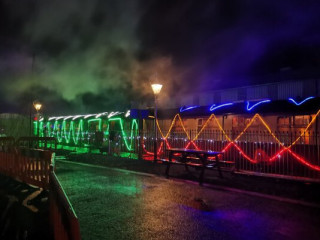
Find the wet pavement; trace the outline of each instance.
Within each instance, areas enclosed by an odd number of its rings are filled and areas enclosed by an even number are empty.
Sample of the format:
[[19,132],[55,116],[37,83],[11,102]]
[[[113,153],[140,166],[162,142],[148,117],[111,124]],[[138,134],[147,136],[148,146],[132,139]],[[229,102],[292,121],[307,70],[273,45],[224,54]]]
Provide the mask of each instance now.
[[9,240],[13,239],[20,240],[33,239],[31,240],[53,239],[52,236],[49,225],[49,217],[48,192],[37,187],[31,186],[0,174],[0,240]]
[[235,191],[228,191],[222,188],[216,189],[208,185],[201,187],[196,182],[174,179],[169,179],[151,174],[139,173],[123,170],[63,161],[57,161],[57,175],[67,194],[79,218],[82,237],[83,240],[94,239],[241,239],[320,239],[320,208],[300,205],[287,202],[283,202]]
[[[297,201],[301,201],[320,205],[320,182],[310,181],[303,181],[281,178],[275,178],[259,176],[255,176],[246,174],[234,174],[231,167],[225,166],[223,169],[223,179],[219,178],[216,169],[208,169],[205,171],[204,182],[212,185],[238,189],[252,192],[265,194],[276,197],[287,198],[293,199]],[[153,161],[149,161],[118,157],[108,155],[94,154],[77,154],[73,153],[62,156],[59,156],[70,161],[87,163],[114,168],[118,168],[153,174],[164,177],[165,175],[166,164],[160,161],[158,164],[154,164]],[[195,181],[199,181],[199,169],[189,168],[189,172],[186,171],[184,166],[173,164],[170,169],[170,176],[175,178]]]

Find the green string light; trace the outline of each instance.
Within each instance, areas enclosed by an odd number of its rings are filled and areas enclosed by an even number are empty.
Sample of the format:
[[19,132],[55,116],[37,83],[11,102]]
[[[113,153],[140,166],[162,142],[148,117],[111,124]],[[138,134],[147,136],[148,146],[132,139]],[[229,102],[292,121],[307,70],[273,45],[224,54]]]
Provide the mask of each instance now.
[[101,131],[102,125],[102,119],[100,118],[95,118],[97,119],[92,119],[88,120],[88,126],[91,122],[95,122],[98,121],[99,123],[99,131]]
[[53,131],[56,136],[59,143],[62,143],[63,138],[62,137],[62,128],[60,131],[59,127],[57,127],[59,123],[57,120],[56,120],[54,124],[54,128]]
[[69,144],[70,142],[71,136],[71,132],[70,130],[67,134],[66,127],[66,120],[63,120],[62,127],[62,133],[64,133],[64,138],[66,143]]
[[134,130],[133,130],[136,125],[135,131],[136,129],[136,134],[134,135],[137,135],[138,125],[136,119],[133,119],[132,121],[131,128],[130,145],[129,145],[127,140],[127,136],[124,130],[123,125],[123,119],[119,118],[112,118],[108,120],[111,121],[118,121],[120,124],[121,131],[122,137],[124,140],[125,145],[128,151],[132,151],[133,139]]
[[44,137],[43,128],[43,124],[44,126],[43,121],[40,121],[39,126],[39,130],[42,130],[40,131],[39,132],[39,137]]
[[72,133],[73,141],[75,145],[78,145],[80,136],[80,132],[83,139],[84,137],[83,125],[83,121],[82,118],[79,122],[78,126],[78,130],[77,135],[75,135],[75,131],[76,129],[74,127],[75,124],[73,120],[71,122],[71,127],[70,132],[72,128]]
[[36,121],[33,122],[34,126],[34,135],[37,136],[38,124],[38,122]]
[[[88,130],[90,123],[94,122],[98,122],[98,130],[102,131],[103,120],[100,118],[95,118],[97,119],[92,119],[85,121],[82,118],[77,124],[73,119],[69,123],[69,131],[67,128],[67,120],[63,120],[62,123],[57,120],[53,123],[53,130],[51,127],[51,121],[43,122],[42,120],[39,124],[39,135],[43,137],[44,136],[56,137],[59,144],[70,144],[79,145],[81,137],[83,140],[87,135],[89,141],[89,131],[85,131],[84,126],[84,122],[86,122]],[[133,144],[134,136],[137,136],[138,126],[137,120],[135,119],[131,120],[130,140],[129,142],[125,129],[124,131],[124,126],[123,119],[118,117],[119,118],[112,118],[106,121],[107,127],[103,134],[106,139],[109,135],[110,130],[110,126],[109,121],[118,121],[121,129],[122,140],[123,139],[127,150],[132,152],[133,148]],[[34,135],[37,135],[38,126],[38,122],[34,120]],[[44,125],[46,127],[47,133],[45,133]]]

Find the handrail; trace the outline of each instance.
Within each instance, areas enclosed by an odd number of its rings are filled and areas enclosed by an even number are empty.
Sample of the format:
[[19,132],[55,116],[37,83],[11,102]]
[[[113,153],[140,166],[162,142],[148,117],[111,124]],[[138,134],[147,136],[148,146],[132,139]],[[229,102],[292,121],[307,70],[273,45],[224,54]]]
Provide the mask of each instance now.
[[54,171],[50,171],[50,215],[51,223],[53,226],[54,235],[54,239],[61,240],[79,240],[81,239],[80,235],[80,231],[79,222],[75,212],[69,200]]
[[10,142],[14,143],[15,141],[14,137],[9,136],[7,137],[0,137],[0,142]]
[[[57,149],[57,139],[54,137],[19,137],[16,142],[16,146],[21,147],[37,148],[46,149]],[[54,145],[54,147],[51,146]]]

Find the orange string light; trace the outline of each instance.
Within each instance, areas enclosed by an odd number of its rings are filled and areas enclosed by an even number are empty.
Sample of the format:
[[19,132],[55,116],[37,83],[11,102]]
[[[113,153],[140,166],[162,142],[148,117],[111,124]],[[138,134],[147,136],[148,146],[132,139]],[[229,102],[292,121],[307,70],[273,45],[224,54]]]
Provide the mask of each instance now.
[[[217,124],[219,129],[223,134],[229,143],[222,150],[222,152],[226,152],[232,145],[236,148],[243,157],[252,163],[258,163],[259,161],[248,156],[236,143],[240,138],[247,130],[253,123],[256,119],[260,120],[260,121],[269,133],[282,148],[280,151],[273,156],[269,158],[270,163],[275,160],[285,152],[287,151],[296,159],[302,164],[311,168],[315,170],[320,171],[320,166],[314,165],[307,161],[297,154],[292,151],[291,149],[301,138],[311,126],[313,124],[320,113],[320,109],[315,115],[307,126],[301,134],[293,141],[291,145],[285,146],[274,134],[269,126],[259,114],[255,114],[250,121],[237,137],[233,140],[227,135],[225,131],[222,127],[217,118],[213,113],[210,116],[200,130],[192,140],[186,129],[181,118],[180,114],[176,114],[172,121],[168,131],[166,135],[164,135],[160,127],[158,120],[157,121],[157,126],[162,137],[165,141],[167,147],[171,149],[171,147],[167,140],[172,130],[172,129],[178,118],[180,124],[183,130],[187,137],[188,141],[187,145],[185,147],[186,149],[190,147],[191,143],[195,148],[199,150],[199,148],[195,142],[213,118]],[[163,143],[161,143],[159,147],[158,153],[160,154],[163,147]],[[148,153],[152,154],[151,152]]]

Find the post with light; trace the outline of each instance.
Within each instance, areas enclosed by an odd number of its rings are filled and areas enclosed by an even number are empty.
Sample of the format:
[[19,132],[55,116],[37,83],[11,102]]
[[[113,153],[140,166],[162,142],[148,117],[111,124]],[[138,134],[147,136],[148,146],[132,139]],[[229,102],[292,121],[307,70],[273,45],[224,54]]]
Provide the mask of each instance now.
[[39,132],[40,124],[39,120],[40,116],[39,111],[41,110],[42,106],[42,104],[38,101],[34,101],[33,104],[34,107],[37,112],[36,116],[37,118],[37,134],[38,138],[39,136],[40,130]]
[[156,83],[154,83],[151,85],[154,95],[155,106],[154,111],[154,133],[155,131],[154,140],[154,162],[158,161],[157,160],[157,127],[157,97],[159,94],[162,88],[162,84]]

